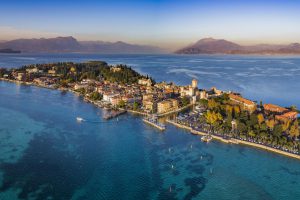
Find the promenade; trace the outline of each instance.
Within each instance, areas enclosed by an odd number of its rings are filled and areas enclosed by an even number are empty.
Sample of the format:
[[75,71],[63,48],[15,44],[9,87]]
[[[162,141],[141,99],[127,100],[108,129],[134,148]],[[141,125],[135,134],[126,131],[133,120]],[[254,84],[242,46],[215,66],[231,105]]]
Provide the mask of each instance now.
[[[255,143],[234,138],[226,139],[222,138],[222,137],[211,134],[212,138],[228,144],[228,143],[235,144],[239,144],[246,145],[262,149],[272,152],[276,153],[293,158],[298,159],[300,160],[300,155],[295,154],[278,149],[273,148],[265,145]],[[199,131],[196,130],[191,127],[174,122],[176,121],[171,120],[167,120],[165,121],[177,127],[190,131],[192,134],[204,136],[204,135],[208,135],[208,133],[206,133]]]

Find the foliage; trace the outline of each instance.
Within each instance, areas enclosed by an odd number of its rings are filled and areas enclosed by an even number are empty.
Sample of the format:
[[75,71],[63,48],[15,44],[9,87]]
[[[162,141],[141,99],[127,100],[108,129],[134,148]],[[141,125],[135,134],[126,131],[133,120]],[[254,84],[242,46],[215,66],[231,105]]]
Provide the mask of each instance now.
[[120,100],[118,104],[118,107],[121,108],[125,108],[126,104],[124,100]]
[[188,106],[186,105],[190,104],[190,99],[186,96],[182,98],[182,105],[184,106]]
[[90,95],[90,98],[95,101],[101,100],[102,99],[102,95],[100,93],[96,92],[92,92]]
[[133,110],[138,110],[139,106],[139,103],[138,102],[134,102],[133,105]]

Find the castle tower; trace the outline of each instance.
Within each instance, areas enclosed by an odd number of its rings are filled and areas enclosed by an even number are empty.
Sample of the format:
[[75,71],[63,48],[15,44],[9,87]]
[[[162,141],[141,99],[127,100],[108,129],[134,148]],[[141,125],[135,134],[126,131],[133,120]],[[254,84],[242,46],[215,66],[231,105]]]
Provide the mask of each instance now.
[[192,88],[197,88],[198,82],[196,79],[193,79],[192,82]]

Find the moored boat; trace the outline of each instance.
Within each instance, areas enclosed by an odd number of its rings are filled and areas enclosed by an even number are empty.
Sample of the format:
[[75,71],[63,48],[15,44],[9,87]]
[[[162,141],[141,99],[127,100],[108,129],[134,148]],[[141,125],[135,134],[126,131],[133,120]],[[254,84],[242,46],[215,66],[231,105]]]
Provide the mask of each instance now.
[[201,141],[206,142],[210,142],[212,140],[212,136],[210,135],[206,135],[201,137]]

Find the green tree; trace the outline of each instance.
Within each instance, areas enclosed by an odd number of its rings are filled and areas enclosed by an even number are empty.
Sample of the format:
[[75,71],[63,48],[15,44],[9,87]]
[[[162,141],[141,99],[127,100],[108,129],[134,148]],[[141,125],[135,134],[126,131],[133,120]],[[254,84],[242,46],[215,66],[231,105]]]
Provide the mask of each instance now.
[[96,92],[92,92],[90,95],[90,98],[95,101],[100,100],[102,99],[102,95],[100,93]]
[[124,100],[120,100],[118,104],[118,107],[121,108],[125,108],[126,104]]
[[277,137],[280,137],[282,135],[283,129],[281,124],[276,124],[274,127],[273,131],[273,135]]
[[298,122],[296,119],[292,124],[290,128],[289,133],[291,137],[298,137],[299,135],[299,129]]
[[133,105],[133,110],[138,110],[139,106],[139,103],[138,102],[134,102]]
[[187,106],[190,102],[190,99],[186,96],[182,98],[182,104],[183,106]]

